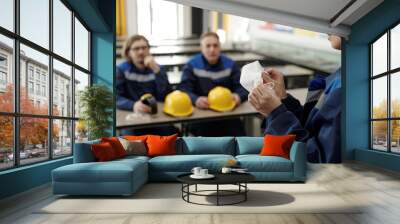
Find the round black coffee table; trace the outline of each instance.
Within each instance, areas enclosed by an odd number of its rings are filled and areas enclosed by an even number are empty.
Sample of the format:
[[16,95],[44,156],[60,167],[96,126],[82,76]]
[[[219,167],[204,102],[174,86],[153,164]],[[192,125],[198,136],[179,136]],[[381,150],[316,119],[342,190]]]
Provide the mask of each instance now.
[[[201,205],[217,205],[217,206],[238,204],[247,201],[247,193],[249,190],[246,184],[255,180],[255,178],[253,175],[246,173],[233,173],[225,174],[219,173],[213,174],[215,177],[211,179],[194,179],[190,177],[191,173],[187,174],[178,175],[177,180],[182,183],[182,199],[189,203]],[[190,196],[216,197],[216,204],[207,204],[197,203],[190,200]],[[234,196],[241,196],[240,200],[229,203],[220,203],[221,197],[231,197]],[[196,185],[216,185],[216,190],[198,190]],[[228,190],[220,189],[220,185],[234,185],[238,186],[238,190]],[[192,185],[196,186],[194,191],[190,191],[190,186],[194,186]],[[215,194],[206,194],[204,193],[215,192]]]

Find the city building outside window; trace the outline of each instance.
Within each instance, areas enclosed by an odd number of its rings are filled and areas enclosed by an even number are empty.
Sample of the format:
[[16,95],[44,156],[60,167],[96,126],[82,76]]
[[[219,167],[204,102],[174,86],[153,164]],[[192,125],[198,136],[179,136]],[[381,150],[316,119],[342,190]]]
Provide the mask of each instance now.
[[[14,26],[0,22],[0,84],[5,83],[4,91],[0,91],[0,122],[3,126],[0,130],[0,170],[9,169],[25,165],[72,155],[74,142],[87,139],[85,130],[77,129],[76,125],[79,119],[79,115],[71,105],[79,103],[79,91],[90,85],[90,48],[90,31],[79,17],[65,1],[59,0],[20,0],[18,5],[10,0],[1,3],[3,9],[10,10],[8,21],[14,21],[14,17],[18,15],[19,23]],[[57,102],[59,94],[63,94],[62,103]],[[58,83],[59,79],[64,82],[63,87]],[[65,85],[74,87],[65,89]],[[16,77],[18,82],[13,81]],[[14,93],[19,90],[19,94]]]
[[371,101],[371,117],[370,121],[371,127],[371,147],[373,150],[377,150],[394,153],[400,153],[400,93],[399,89],[400,83],[400,24],[398,24],[388,30],[371,43],[370,47],[371,59],[370,89]]

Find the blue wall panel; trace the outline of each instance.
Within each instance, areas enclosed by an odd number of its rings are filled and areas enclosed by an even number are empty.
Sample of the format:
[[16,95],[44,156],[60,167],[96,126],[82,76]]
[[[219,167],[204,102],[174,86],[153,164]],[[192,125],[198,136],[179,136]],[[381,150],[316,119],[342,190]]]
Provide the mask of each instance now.
[[56,168],[62,166],[67,165],[72,163],[72,159],[72,157],[61,159],[60,160],[48,161],[43,163],[22,167],[16,169],[0,172],[0,184],[1,188],[0,193],[0,199],[22,192],[38,186],[42,185],[51,181],[51,171]]

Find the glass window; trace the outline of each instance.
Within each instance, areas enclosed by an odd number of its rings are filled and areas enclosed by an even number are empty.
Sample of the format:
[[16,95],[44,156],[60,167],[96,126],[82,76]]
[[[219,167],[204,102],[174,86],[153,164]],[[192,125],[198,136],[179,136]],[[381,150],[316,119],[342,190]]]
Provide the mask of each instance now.
[[373,76],[383,73],[387,71],[387,34],[384,34],[383,36],[378,39],[374,44],[373,42],[372,50],[373,54],[372,56],[372,60]]
[[89,33],[79,20],[75,17],[75,63],[79,65],[84,68],[89,70]]
[[387,77],[386,76],[373,80],[373,89],[372,94],[373,100],[372,98],[373,108],[372,107],[373,114],[373,118],[387,118]]
[[373,149],[384,151],[387,151],[388,147],[387,145],[388,141],[387,136],[388,132],[387,131],[387,121],[373,121],[372,124],[372,135],[373,145]]
[[395,69],[400,67],[400,24],[391,30],[391,52],[391,69]]
[[22,117],[20,120],[20,156],[21,164],[34,163],[40,161],[49,159],[48,148],[48,119],[39,118]]
[[391,151],[396,153],[400,153],[400,120],[395,120],[391,121]]
[[80,121],[75,121],[75,142],[83,142],[88,140],[88,131],[86,123],[84,120],[78,120]]
[[79,118],[81,111],[81,109],[79,105],[80,101],[80,94],[89,84],[89,75],[80,71],[81,70],[75,69],[75,117],[77,117]]
[[39,45],[45,48],[49,48],[49,4],[49,0],[34,0],[36,1],[28,0],[20,0],[20,32],[22,36]]
[[29,91],[28,89],[29,94],[33,94],[34,92],[34,86],[33,82],[29,81],[28,83],[28,87]]
[[70,120],[62,120],[56,119],[58,120],[53,120],[53,156],[55,157],[59,157],[69,155],[73,154],[72,153],[72,121]]
[[[73,128],[77,121],[75,117],[73,98],[79,106],[79,93],[90,84],[90,33],[78,19],[74,12],[68,5],[68,1],[60,0],[0,0],[0,112],[8,112],[0,115],[0,170],[6,169],[48,160],[51,157],[71,156],[73,149],[73,142],[78,135],[73,136],[75,132]],[[19,43],[18,62],[14,60],[15,42]],[[20,18],[16,18],[14,6],[15,2],[19,3],[19,12]],[[19,81],[19,93],[15,94],[15,76]],[[15,121],[19,121],[18,133],[13,133]],[[87,139],[85,132],[80,132],[79,139]],[[15,74],[14,67],[18,65],[19,74]],[[76,70],[76,79],[73,80],[72,72]],[[80,109],[77,105],[76,114],[79,117]],[[58,60],[52,56],[57,55],[64,59]],[[50,77],[52,81],[52,89],[50,89]],[[49,105],[53,108],[50,115]],[[50,9],[54,15],[50,18]],[[18,20],[19,24],[14,24],[14,20]],[[15,99],[14,95],[18,95],[20,99]],[[14,108],[19,108],[19,112],[15,112]],[[20,30],[18,34],[13,30]],[[52,50],[49,43],[53,43]],[[20,157],[19,161],[13,157]],[[52,98],[53,105],[49,104]],[[76,44],[72,48],[72,42]],[[13,145],[15,141],[19,145]],[[54,25],[51,30],[50,24]]]
[[[396,70],[399,66],[399,51],[400,53],[399,35],[400,25],[398,25],[394,28],[389,30],[373,43],[370,45],[371,55],[371,88],[371,145],[372,149],[391,152],[394,153],[400,153],[400,92],[397,87],[400,86],[400,72]],[[391,44],[387,45],[388,39],[388,35],[390,35],[389,40]],[[387,61],[391,65],[389,70]]]
[[[21,113],[28,114],[33,114],[48,115],[48,99],[47,88],[45,88],[45,94],[43,94],[40,84],[40,79],[41,75],[40,70],[48,74],[48,60],[49,62],[48,56],[22,44],[21,45],[21,55],[25,55],[20,60],[21,71],[20,76],[21,83],[20,92],[20,105]],[[26,84],[26,74],[25,70],[27,61],[29,61],[30,65],[36,69],[38,82],[37,81],[35,93],[34,95],[29,95]],[[39,105],[32,105],[28,99],[38,99],[40,98],[43,102]],[[45,84],[48,85],[48,81],[46,80]]]
[[13,77],[14,75],[12,67],[8,59],[6,58],[13,58],[13,40],[4,36],[0,34],[0,72],[1,76],[0,85],[0,112],[14,112],[14,86]]
[[45,98],[46,94],[46,86],[43,86],[42,84],[42,96],[44,96]]
[[14,134],[13,130],[14,128],[13,121],[13,117],[9,116],[1,116],[0,114],[0,127],[1,125],[0,132],[0,170],[7,168],[12,167],[14,163],[14,154],[13,149],[14,147],[13,142]]
[[3,85],[5,87],[7,83],[7,76],[6,72],[0,70],[0,85]]
[[[63,79],[67,83],[72,83],[72,70],[71,66],[65,64],[55,59],[53,61],[53,75],[54,79],[53,86],[54,92],[57,93],[53,95],[53,101],[54,103],[58,103],[58,105],[53,105],[53,114],[56,115],[60,115],[66,117],[72,117],[72,92],[70,89],[66,89],[63,87],[64,83]],[[67,102],[63,104],[59,104],[58,100],[59,94],[58,90],[60,89],[60,94],[63,96],[67,96],[68,100]],[[66,106],[65,114],[61,114],[60,107],[63,107],[61,106]],[[64,100],[63,98],[60,100]],[[60,80],[62,81],[57,81]]]
[[400,72],[398,72],[394,74],[391,74],[391,116],[393,118],[400,118],[400,92],[398,88],[400,87]]
[[0,68],[7,68],[8,62],[7,57],[8,56],[4,54],[0,54]]
[[53,0],[53,51],[66,59],[71,60],[72,32],[72,26],[71,22],[72,16],[72,12],[59,0]]
[[1,0],[0,3],[0,26],[9,30],[12,31],[14,30],[14,25],[13,21],[14,15],[14,0]]
[[37,67],[36,72],[35,74],[37,75],[35,76],[37,81],[40,81],[40,71]]
[[151,7],[152,13],[152,35],[157,37],[161,39],[174,39],[178,38],[178,8],[176,3],[162,0],[152,0],[153,2]]
[[[36,84],[36,95],[40,95],[40,84]],[[32,97],[33,97],[33,96],[32,95]]]
[[34,75],[33,68],[32,66],[29,66],[28,75],[29,73],[29,79],[33,80],[34,79]]

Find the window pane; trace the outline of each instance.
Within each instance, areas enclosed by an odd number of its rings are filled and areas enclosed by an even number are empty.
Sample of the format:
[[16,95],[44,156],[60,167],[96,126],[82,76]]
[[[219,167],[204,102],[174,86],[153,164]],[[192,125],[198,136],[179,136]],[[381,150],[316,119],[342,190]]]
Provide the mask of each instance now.
[[86,122],[82,120],[78,120],[80,121],[75,121],[75,143],[80,142],[84,142],[88,140],[88,132]]
[[49,102],[48,91],[48,56],[33,49],[21,44],[20,83],[21,81],[20,94],[20,107],[21,113],[29,114],[33,114],[48,115],[48,106]]
[[36,1],[28,0],[20,0],[20,29],[21,35],[27,39],[40,45],[43,47],[48,48],[49,42],[49,0],[34,0]]
[[38,118],[22,117],[20,120],[20,163],[23,164],[33,163],[38,161],[45,160],[49,158],[48,147],[48,119]]
[[54,59],[53,62],[53,92],[52,90],[53,98],[53,115],[67,117],[72,117],[72,77],[72,70],[71,66],[65,64],[59,61]]
[[0,112],[14,112],[14,83],[13,62],[13,40],[6,37],[0,34]]
[[53,43],[54,43],[53,47],[53,51],[58,54],[70,60],[71,60],[71,48],[72,44],[71,40],[72,36],[72,23],[71,25],[72,12],[59,0],[54,0],[53,3]]
[[85,27],[83,26],[77,18],[75,18],[75,63],[86,69],[89,69],[89,34]]
[[395,120],[391,121],[391,151],[393,152],[400,153],[400,120]]
[[387,118],[387,77],[385,76],[380,78],[372,80],[373,84],[372,94],[373,100],[372,98],[373,108],[373,118]]
[[152,9],[152,18],[151,16],[152,24],[152,35],[158,38],[163,39],[174,39],[178,38],[178,18],[177,5],[176,3],[162,0],[152,0],[151,11]]
[[385,151],[387,151],[387,121],[373,121],[372,124],[372,133],[373,149]]
[[7,168],[12,167],[14,163],[13,148],[13,118],[9,116],[0,116],[0,166],[0,170],[3,169]]
[[391,69],[399,68],[400,66],[400,25],[397,25],[396,27],[391,30]]
[[393,117],[400,118],[400,88],[399,90],[400,82],[400,72],[396,73],[391,75],[391,116]]
[[385,34],[374,43],[373,43],[372,47],[373,49],[372,54],[373,65],[372,63],[373,70],[373,74],[374,76],[382,73],[387,71],[387,34]]
[[13,0],[1,0],[0,3],[0,26],[9,30],[11,31],[15,30],[13,29],[13,25],[14,11]]
[[80,101],[80,92],[84,90],[89,84],[89,75],[80,71],[81,70],[75,69],[75,117],[79,117],[81,113],[81,109],[79,105]]
[[53,123],[53,155],[54,157],[58,157],[72,154],[72,121],[70,120],[54,120]]

